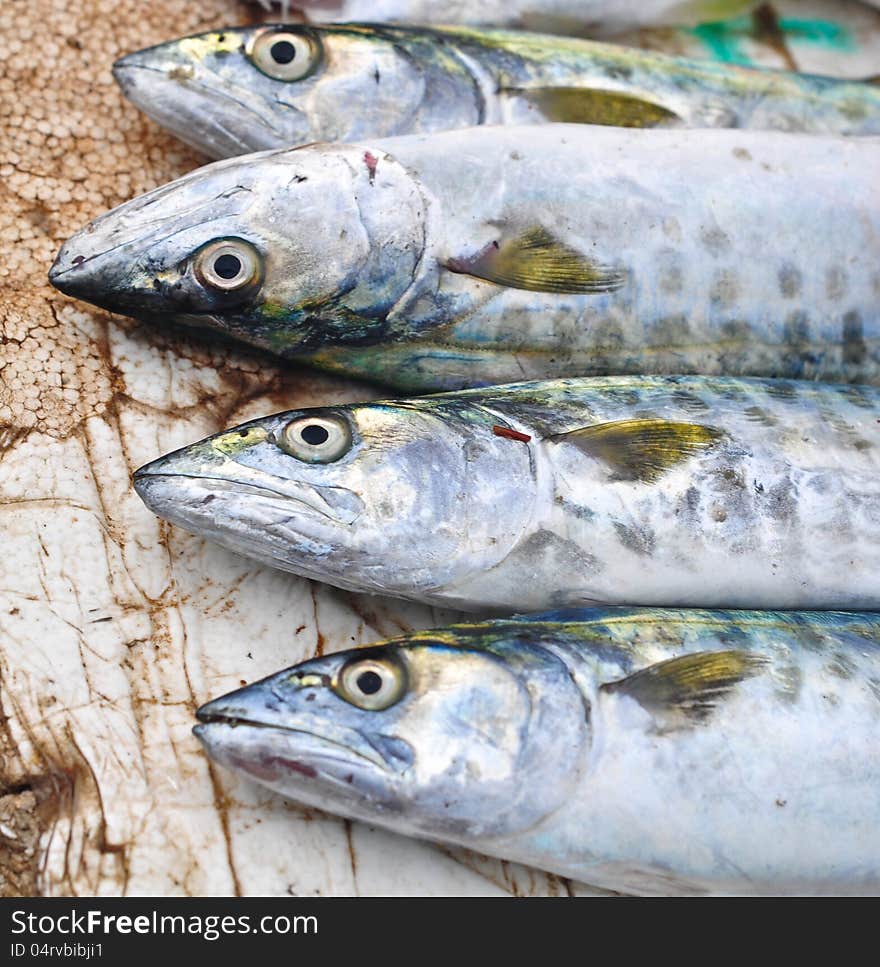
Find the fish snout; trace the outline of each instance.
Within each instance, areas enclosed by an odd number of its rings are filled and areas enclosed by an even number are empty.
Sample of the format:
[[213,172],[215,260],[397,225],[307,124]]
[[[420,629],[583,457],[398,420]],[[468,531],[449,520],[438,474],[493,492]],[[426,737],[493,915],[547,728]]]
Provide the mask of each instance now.
[[197,444],[163,456],[137,469],[132,476],[134,489],[145,503],[152,508],[156,489],[160,487],[163,494],[172,486],[183,484],[187,479],[209,477],[212,470],[227,462],[225,457],[206,444]]
[[[114,62],[111,69],[114,78],[126,98],[149,115],[153,115],[157,94],[161,103],[169,99],[176,88],[180,88],[197,76],[198,61],[186,55],[176,44],[130,52]],[[167,109],[164,104],[160,109],[163,113]]]
[[162,457],[136,470],[133,476],[133,487],[147,505],[157,512],[159,502],[191,500],[197,494],[223,496],[238,495],[242,497],[253,496],[287,504],[291,514],[316,518],[327,524],[351,526],[364,511],[364,503],[359,495],[343,487],[323,487],[298,479],[274,475],[231,459],[209,441],[203,441]]
[[215,722],[225,722],[229,724],[244,722],[256,725],[269,723],[265,721],[267,711],[263,687],[258,685],[250,685],[209,701],[197,709],[196,718],[203,725]]
[[136,247],[126,246],[113,228],[112,221],[105,215],[76,232],[61,247],[48,273],[48,280],[54,288],[65,294],[108,310],[135,315],[149,310],[149,303],[153,301],[142,280]]
[[[328,697],[332,705],[332,695],[328,696],[329,677],[323,674],[302,674],[289,669],[211,700],[197,709],[196,716],[200,724],[195,727],[196,735],[203,741],[212,734],[218,735],[230,729],[257,730],[267,736],[265,729],[277,733],[290,732],[289,743],[296,743],[298,736],[309,735],[325,726],[332,729],[332,725],[320,711],[316,715],[312,708],[326,704]],[[318,702],[309,704],[309,699],[317,698]]]
[[151,65],[144,62],[145,51],[139,51],[123,56],[113,63],[111,70],[114,79],[122,90],[126,97],[130,97],[130,91],[136,90],[138,82],[138,76],[141,71],[154,69]]
[[113,277],[105,260],[100,258],[100,254],[88,254],[91,247],[87,238],[90,229],[86,228],[76,234],[63,244],[48,272],[48,278],[53,287],[65,294],[85,301],[94,302],[107,291]]
[[210,70],[206,64],[179,50],[167,50],[160,47],[135,52],[124,56],[114,63],[112,73],[126,99],[181,140],[211,158],[222,159],[309,140],[290,136],[280,128],[273,107],[256,91]]
[[346,657],[342,654],[331,659],[331,664],[322,668],[309,668],[308,663],[281,672],[210,701],[200,707],[195,714],[199,722],[193,731],[214,755],[222,745],[228,747],[238,741],[236,733],[251,732],[251,742],[262,742],[287,750],[296,761],[333,768],[325,759],[329,752],[339,765],[347,761],[350,767],[358,762],[370,772],[403,769],[413,764],[414,753],[407,743],[388,735],[375,735],[363,728],[363,712],[348,705],[337,696],[332,686],[333,669],[341,665]]
[[168,453],[138,468],[134,475],[135,479],[151,476],[162,475],[186,474],[188,475],[205,473],[209,468],[227,462],[225,455],[216,449],[206,440]]

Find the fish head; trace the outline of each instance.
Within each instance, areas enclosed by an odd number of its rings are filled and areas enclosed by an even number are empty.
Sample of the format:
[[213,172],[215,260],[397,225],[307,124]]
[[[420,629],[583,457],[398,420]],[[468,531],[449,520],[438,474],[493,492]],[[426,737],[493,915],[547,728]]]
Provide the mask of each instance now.
[[492,630],[491,624],[424,632],[311,660],[206,704],[197,712],[202,724],[194,729],[209,755],[219,763],[303,803],[349,816],[390,826],[398,831],[468,842],[525,830],[556,810],[571,793],[591,737],[584,700],[563,663],[534,640],[535,630]]
[[479,123],[472,80],[458,79],[454,70],[441,71],[439,46],[379,25],[320,27],[292,24],[233,28],[186,37],[126,55],[116,62],[112,71],[127,98],[177,136],[211,157],[224,158],[264,149],[322,141],[347,141],[399,134],[418,129],[419,111],[437,99],[437,85],[462,87],[460,96],[445,97],[448,127]]
[[362,148],[317,146],[270,152],[214,163],[126,203],[93,221],[63,245],[49,273],[50,282],[63,292],[111,310],[147,319],[168,319],[212,329],[283,355],[330,343],[355,343],[381,339],[389,310],[411,283],[424,243],[424,205],[419,190],[401,166],[377,150],[375,156]]
[[486,570],[505,557],[524,532],[534,513],[536,483],[528,445],[493,434],[491,413],[437,396],[433,401],[395,402],[297,410],[250,422],[154,461],[135,473],[135,487],[147,506],[159,516],[233,550],[269,564],[348,589],[418,598]]

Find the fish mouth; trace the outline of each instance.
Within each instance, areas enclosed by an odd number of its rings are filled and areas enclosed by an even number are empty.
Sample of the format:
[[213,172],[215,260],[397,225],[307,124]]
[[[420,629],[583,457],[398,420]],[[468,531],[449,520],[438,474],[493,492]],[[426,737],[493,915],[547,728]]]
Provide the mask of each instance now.
[[260,721],[231,718],[203,710],[197,712],[200,722],[192,730],[209,758],[218,764],[305,805],[356,818],[368,819],[374,814],[369,802],[390,801],[395,777],[392,770],[376,758],[362,754],[351,746],[315,732],[276,726]]
[[161,48],[131,53],[116,61],[112,68],[113,76],[126,98],[144,113],[190,146],[212,158],[226,158],[274,147],[281,147],[296,141],[279,128],[276,117],[266,99],[245,88],[231,83],[210,70],[202,63],[180,55],[176,58],[162,53]]
[[71,286],[69,273],[73,273],[88,259],[78,256],[72,259],[66,250],[67,242],[57,254],[48,272],[48,280],[53,287],[67,295],[76,296],[77,292],[76,281]]
[[377,755],[372,756],[359,751],[348,744],[307,729],[283,726],[254,719],[211,710],[209,703],[197,710],[196,716],[200,724],[193,728],[194,734],[202,740],[202,736],[208,736],[210,727],[219,725],[232,729],[248,729],[278,738],[288,743],[296,742],[297,738],[317,747],[308,754],[314,759],[325,758],[319,754],[318,750],[326,746],[327,758],[338,762],[341,757],[330,755],[333,750],[342,750],[348,758],[355,757],[372,766],[387,771],[387,764]]
[[[299,481],[290,481],[288,485],[273,486],[265,481],[244,478],[249,468],[237,465],[234,475],[168,468],[162,468],[167,457],[136,470],[132,477],[135,490],[147,506],[161,516],[165,516],[160,505],[173,499],[176,490],[183,496],[187,481],[193,481],[198,489],[206,492],[197,499],[202,506],[223,495],[259,498],[277,508],[289,511],[291,504],[296,505],[297,514],[323,524],[350,527],[356,522],[363,508],[361,500],[349,490],[342,488],[327,488],[337,499],[335,504],[322,495],[319,489]],[[159,494],[153,493],[154,488],[165,492]]]
[[275,725],[261,721],[205,711],[205,706],[197,711],[196,716],[201,723],[193,728],[194,733],[200,738],[208,733],[209,726],[220,725],[233,729],[249,729],[273,734],[277,737],[289,741],[298,737],[325,747],[329,750],[338,749],[350,756],[354,756],[378,768],[387,769],[386,765],[380,758],[367,756],[348,745],[312,731]]
[[85,255],[72,253],[81,245],[83,234],[89,230],[85,228],[63,244],[48,272],[48,280],[53,287],[66,295],[96,304],[101,300],[100,305],[111,310],[115,307],[108,304],[112,301],[117,302],[106,291],[102,292],[98,279],[102,276],[109,281],[110,275],[102,270],[109,267],[106,263],[95,266],[91,264],[113,254],[102,251]]
[[[149,464],[133,475],[134,488],[149,510],[170,523],[235,553],[306,578],[321,580],[328,577],[328,562],[351,545],[354,524],[365,508],[361,497],[346,488],[317,488],[305,482],[281,479],[268,481],[257,478],[258,472],[239,464],[229,469],[218,459],[214,468],[209,462],[214,455],[205,455],[205,469],[193,468],[185,450]],[[341,585],[347,579],[342,575],[333,581]],[[176,462],[183,464],[179,469],[172,466]]]

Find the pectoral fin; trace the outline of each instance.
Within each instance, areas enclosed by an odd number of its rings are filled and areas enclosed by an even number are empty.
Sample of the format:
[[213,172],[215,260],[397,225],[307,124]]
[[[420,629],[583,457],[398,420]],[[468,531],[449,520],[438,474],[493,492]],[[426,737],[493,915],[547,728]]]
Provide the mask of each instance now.
[[589,455],[606,463],[617,480],[637,480],[652,483],[668,470],[692,456],[717,444],[723,436],[720,430],[699,424],[652,419],[637,419],[600,424],[573,430],[547,438],[554,441],[569,443]]
[[548,121],[639,128],[682,125],[682,119],[673,111],[642,96],[617,91],[589,88],[549,87],[515,90],[517,94],[536,107]]
[[509,241],[491,243],[474,256],[448,259],[445,267],[455,273],[466,274],[507,287],[541,292],[583,294],[616,291],[625,282],[625,271],[594,261],[575,249],[557,240],[543,228],[536,227]]
[[767,658],[741,651],[730,650],[714,652],[691,654],[654,664],[623,679],[602,686],[602,690],[608,693],[622,694],[634,699],[647,711],[656,718],[659,726],[665,730],[695,725],[705,720],[739,683],[759,673],[767,663]]

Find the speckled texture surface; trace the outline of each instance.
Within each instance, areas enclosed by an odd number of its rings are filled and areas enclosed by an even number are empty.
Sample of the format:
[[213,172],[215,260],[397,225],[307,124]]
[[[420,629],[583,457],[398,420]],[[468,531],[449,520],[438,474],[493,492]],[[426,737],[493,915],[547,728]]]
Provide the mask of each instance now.
[[230,424],[286,407],[372,396],[375,391],[282,367],[266,358],[171,331],[161,333],[77,304],[50,289],[45,273],[61,241],[96,214],[192,168],[200,160],[124,103],[110,76],[110,62],[122,52],[223,23],[246,22],[255,9],[226,0],[103,0],[75,6],[59,0],[5,0],[0,9],[0,236],[2,240],[0,322],[0,738],[0,892],[8,894],[506,894],[565,895],[582,889],[535,871],[399,838],[302,809],[211,767],[189,731],[197,704],[315,653],[442,621],[450,616],[424,608],[349,595],[261,568],[158,522],[132,493],[129,472],[149,459]]

